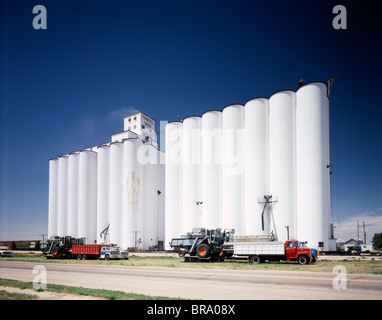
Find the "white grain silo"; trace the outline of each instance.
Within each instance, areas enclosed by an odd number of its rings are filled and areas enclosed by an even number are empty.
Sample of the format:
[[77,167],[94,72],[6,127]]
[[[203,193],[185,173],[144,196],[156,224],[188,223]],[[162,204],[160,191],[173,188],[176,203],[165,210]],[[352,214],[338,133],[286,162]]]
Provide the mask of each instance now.
[[[125,131],[112,135],[112,142],[51,160],[49,164],[49,236],[75,236],[86,237],[88,243],[103,242],[100,233],[110,224],[107,241],[125,247],[138,246],[145,249],[155,246],[168,249],[171,239],[190,231],[194,227],[215,228],[219,227],[236,228],[236,235],[261,235],[275,231],[280,241],[288,238],[298,238],[313,246],[323,243],[324,250],[328,250],[328,228],[330,211],[329,146],[329,109],[325,83],[311,83],[303,86],[296,92],[289,90],[277,92],[268,99],[258,98],[250,100],[244,105],[230,105],[219,111],[207,111],[200,117],[187,117],[183,122],[170,122],[165,126],[166,154],[157,149],[155,141],[137,131],[149,125],[154,133],[154,122],[139,122],[138,118],[151,120],[141,114],[125,117]],[[270,210],[266,212],[263,231],[261,214],[263,206],[257,202],[265,195],[273,195],[278,201],[273,208],[273,220],[271,225]],[[166,158],[158,164],[154,163],[159,158]]]
[[109,231],[110,235],[110,243],[115,244],[122,246],[123,242],[122,223],[122,219],[123,213],[122,209],[123,189],[123,170],[122,166],[123,154],[123,143],[119,142],[110,143],[110,180],[109,184],[110,188],[109,201],[110,227]]
[[183,210],[182,201],[182,159],[183,155],[182,150],[182,132],[183,124],[180,122],[168,122],[165,128],[166,132],[166,139],[165,143],[166,149],[166,160],[165,177],[166,181],[165,196],[165,228],[166,232],[165,243],[165,248],[170,248],[169,243],[172,238],[180,236],[182,229],[182,208]]
[[328,99],[326,95],[326,85],[323,83],[312,83],[302,86],[296,93],[297,106],[296,117],[297,173],[297,206],[298,238],[302,241],[308,241],[308,246],[319,247],[319,243],[323,244],[323,250],[328,250],[329,246],[328,240],[330,200],[329,189],[329,171],[327,166],[330,164],[329,159],[329,131],[328,122],[329,108]]
[[201,226],[202,221],[201,217],[202,203],[201,166],[201,125],[202,121],[200,117],[194,117],[185,118],[183,121],[183,168],[182,166],[183,184],[182,188],[183,192],[182,199],[183,204],[182,213],[182,234],[192,231],[192,228]]
[[96,231],[97,201],[97,153],[89,150],[81,150],[79,154],[79,194],[78,198],[79,204],[78,235],[80,238],[85,237],[88,244],[96,243],[97,238]]
[[234,228],[237,234],[244,234],[244,107],[241,105],[231,105],[224,108],[222,112],[222,202],[223,224],[224,228]]
[[67,235],[67,224],[68,202],[68,156],[60,156],[58,162],[59,160],[58,177],[58,201],[57,220],[57,236],[63,237]]
[[165,215],[166,217],[165,210],[165,191],[166,187],[165,184],[165,152],[158,150],[157,155],[158,163],[156,166],[156,170],[155,175],[156,173],[157,199],[157,226],[158,250],[164,250],[165,246]]
[[103,243],[109,241],[109,237],[107,237],[105,242],[105,234],[100,234],[110,225],[109,205],[109,201],[110,193],[109,195],[110,181],[110,147],[107,145],[102,145],[97,147],[97,243]]
[[66,235],[69,235],[73,237],[78,237],[78,228],[79,206],[79,153],[71,153],[68,158],[68,211],[67,230]]
[[135,139],[126,139],[123,143],[124,152],[123,161],[123,216],[122,220],[123,244],[124,248],[139,246],[136,240],[142,237],[143,229],[143,204],[142,197],[143,187],[142,166],[137,159],[137,154],[138,150],[142,145],[142,141]]
[[49,197],[48,230],[48,238],[58,235],[58,188],[59,182],[58,184],[59,170],[59,159],[51,159],[49,162]]
[[296,99],[294,91],[287,90],[275,93],[269,99],[269,186],[271,195],[278,197],[278,202],[273,209],[273,213],[276,227],[275,231],[280,241],[285,241],[288,236],[288,226],[289,230],[289,238],[297,237],[296,228],[296,160],[295,129]]
[[[164,153],[158,150],[155,133],[155,123],[153,119],[142,113],[137,113],[125,119],[125,125],[131,123],[131,127],[127,127],[124,131],[112,135],[111,142],[79,151],[50,160],[49,167],[49,236],[69,236],[85,238],[87,243],[111,243],[119,245],[125,249],[136,246],[141,249],[147,249],[156,247],[163,249],[165,234],[165,168]],[[181,161],[177,163],[177,156],[181,160],[182,155],[179,151],[180,144],[174,143],[176,173],[172,176],[177,179],[182,176],[181,167]],[[180,196],[175,198],[175,202],[181,205],[181,182],[176,190]],[[175,215],[181,215],[182,207],[178,207]],[[177,228],[174,234],[178,235],[181,231],[177,223]],[[103,232],[108,228],[107,235]],[[177,222],[181,223],[181,216]]]
[[138,156],[138,160],[144,170],[143,171],[142,181],[143,209],[143,226],[142,233],[139,235],[142,239],[142,247],[146,249],[152,248],[158,245],[158,232],[159,230],[158,225],[159,221],[158,217],[159,213],[159,199],[161,194],[164,190],[158,192],[159,188],[158,183],[158,174],[157,176],[159,165],[158,152],[157,148],[150,144],[144,144],[139,147],[138,155],[143,154],[147,156],[142,159]]
[[269,107],[269,103],[268,99],[262,98],[256,98],[247,102],[244,109],[245,115],[245,228],[244,233],[247,235],[269,235],[271,231],[270,224],[270,217],[267,209],[264,214],[264,228],[263,230],[262,215],[263,205],[259,205],[258,200],[269,194],[269,161],[268,157]]
[[202,216],[201,226],[207,228],[213,228],[222,227],[222,171],[222,116],[221,111],[212,110],[204,113],[202,116],[202,142],[201,158],[202,166],[201,200],[198,206],[201,208]]

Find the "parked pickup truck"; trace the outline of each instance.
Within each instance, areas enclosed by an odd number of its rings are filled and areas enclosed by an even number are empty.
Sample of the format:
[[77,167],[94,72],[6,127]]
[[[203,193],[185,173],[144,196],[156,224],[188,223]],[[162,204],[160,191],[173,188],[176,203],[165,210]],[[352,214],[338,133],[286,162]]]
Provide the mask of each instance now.
[[238,257],[247,257],[253,263],[260,263],[266,260],[271,261],[296,261],[300,264],[304,265],[316,261],[317,257],[317,253],[316,249],[307,248],[305,242],[300,242],[296,240],[288,240],[284,242],[233,242],[233,258]]
[[100,251],[100,259],[110,260],[111,259],[126,259],[126,261],[129,257],[129,252],[127,251],[120,251],[122,250],[118,247],[108,246],[104,246],[106,247],[102,247]]
[[13,255],[12,251],[7,248],[9,247],[0,247],[0,257],[12,257]]

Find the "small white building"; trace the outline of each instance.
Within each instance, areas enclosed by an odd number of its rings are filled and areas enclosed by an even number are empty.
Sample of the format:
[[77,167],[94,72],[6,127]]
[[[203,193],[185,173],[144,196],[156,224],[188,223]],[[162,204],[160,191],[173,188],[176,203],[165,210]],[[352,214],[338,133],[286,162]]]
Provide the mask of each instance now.
[[370,244],[364,244],[362,240],[361,240],[356,237],[352,238],[349,239],[349,240],[345,242],[339,243],[336,246],[340,248],[340,250],[347,252],[348,251],[356,250],[357,247],[359,247],[362,253],[363,252],[368,252],[372,251],[372,245]]

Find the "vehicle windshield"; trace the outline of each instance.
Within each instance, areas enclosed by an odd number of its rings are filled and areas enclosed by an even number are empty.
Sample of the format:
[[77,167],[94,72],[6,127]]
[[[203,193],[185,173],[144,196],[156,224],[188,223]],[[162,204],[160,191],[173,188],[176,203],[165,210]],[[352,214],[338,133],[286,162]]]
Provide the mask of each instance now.
[[300,247],[307,247],[306,242],[299,242],[298,245]]

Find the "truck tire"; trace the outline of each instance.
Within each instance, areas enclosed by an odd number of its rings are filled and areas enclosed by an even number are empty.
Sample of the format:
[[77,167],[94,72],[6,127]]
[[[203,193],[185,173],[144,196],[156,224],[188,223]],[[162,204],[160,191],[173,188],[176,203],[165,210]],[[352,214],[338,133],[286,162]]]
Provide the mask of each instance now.
[[105,260],[108,260],[106,261],[110,260],[110,255],[109,254],[105,254]]
[[77,254],[77,260],[81,260],[82,258],[83,257],[79,254],[78,256]]
[[252,263],[257,264],[261,263],[262,261],[261,257],[259,256],[252,256],[250,260]]
[[52,254],[54,258],[58,258],[59,257],[61,252],[60,248],[56,247],[52,250]]
[[201,258],[208,258],[210,254],[210,247],[206,244],[201,244],[197,247],[196,252],[198,257]]
[[305,255],[300,255],[298,258],[298,262],[300,265],[304,265],[309,264],[309,258]]

